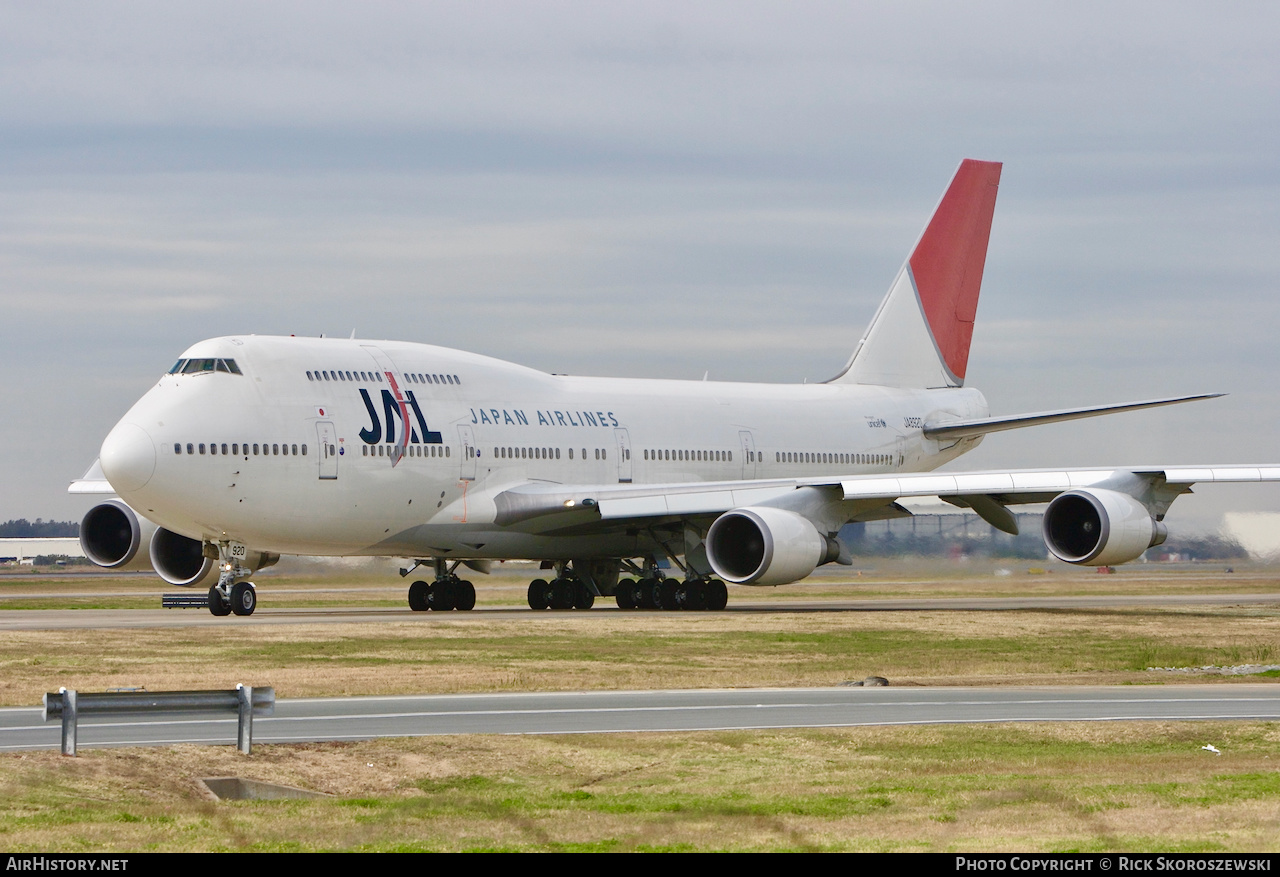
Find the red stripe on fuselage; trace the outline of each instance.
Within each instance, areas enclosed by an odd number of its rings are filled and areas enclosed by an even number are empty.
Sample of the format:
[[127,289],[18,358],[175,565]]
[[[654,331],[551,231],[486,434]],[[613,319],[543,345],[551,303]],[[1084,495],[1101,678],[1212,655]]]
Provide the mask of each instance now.
[[397,453],[392,462],[393,469],[407,453],[407,446],[411,427],[408,415],[407,404],[402,395],[392,372],[386,370],[385,374],[399,408],[402,419],[402,434],[401,439],[397,446]]
[[962,163],[909,260],[909,266],[931,333],[949,371],[962,381],[965,375],[1002,163],[966,159]]

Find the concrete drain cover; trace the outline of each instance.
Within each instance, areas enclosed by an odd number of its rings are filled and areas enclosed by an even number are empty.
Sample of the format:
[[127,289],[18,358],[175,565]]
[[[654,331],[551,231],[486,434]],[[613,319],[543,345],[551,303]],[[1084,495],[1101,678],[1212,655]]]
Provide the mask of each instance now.
[[287,786],[236,777],[210,777],[199,780],[211,796],[218,800],[272,800],[295,799],[315,799],[332,797],[323,793]]

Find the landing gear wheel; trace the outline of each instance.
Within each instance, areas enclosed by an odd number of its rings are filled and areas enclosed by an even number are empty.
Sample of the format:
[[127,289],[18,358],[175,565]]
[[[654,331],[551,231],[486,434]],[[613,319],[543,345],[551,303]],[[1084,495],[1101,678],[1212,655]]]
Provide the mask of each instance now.
[[686,610],[699,611],[707,609],[708,597],[707,582],[700,580],[696,580],[685,583],[685,598],[681,607]]
[[224,599],[216,585],[210,587],[208,594],[208,608],[212,615],[219,617],[228,616],[231,612],[231,607]]
[[238,616],[251,616],[256,608],[256,592],[252,582],[242,582],[234,585],[231,589],[230,610]]
[[638,584],[637,595],[635,601],[638,608],[649,610],[654,610],[660,608],[661,602],[661,580],[654,578],[642,579]]
[[427,594],[427,602],[431,609],[438,611],[449,611],[455,608],[456,602],[456,595],[454,584],[447,580],[434,582],[429,588]]
[[658,592],[659,604],[662,609],[667,611],[671,611],[680,608],[677,599],[677,593],[682,588],[682,584],[678,580],[671,578],[666,578],[662,583]]
[[554,610],[567,610],[573,608],[574,602],[574,582],[563,578],[557,578],[551,583],[550,608]]
[[634,590],[636,586],[635,581],[630,579],[624,579],[617,583],[615,591],[615,600],[619,608],[629,610],[635,608]]
[[460,611],[469,611],[474,608],[476,600],[476,595],[474,587],[471,581],[461,580],[457,583],[455,593],[456,601],[455,608]]
[[575,609],[584,610],[590,609],[594,604],[595,596],[585,584],[579,581],[574,583],[574,600],[573,605]]
[[707,582],[706,593],[707,591],[707,602],[706,609],[713,611],[720,611],[726,609],[728,597],[727,587],[723,581],[713,579]]
[[532,610],[545,610],[550,606],[551,589],[549,584],[546,580],[538,579],[531,582],[528,591],[528,604]]
[[411,585],[408,591],[408,603],[411,610],[416,612],[427,611],[430,607],[427,602],[427,594],[429,587],[428,583],[424,581],[415,581]]

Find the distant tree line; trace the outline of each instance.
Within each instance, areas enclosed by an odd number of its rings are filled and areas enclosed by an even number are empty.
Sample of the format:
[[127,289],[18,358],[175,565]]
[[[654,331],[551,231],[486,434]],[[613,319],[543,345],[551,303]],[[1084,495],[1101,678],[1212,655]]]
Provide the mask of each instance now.
[[48,521],[38,518],[33,522],[24,519],[13,519],[0,523],[0,538],[40,538],[63,537],[79,537],[79,523],[72,521]]

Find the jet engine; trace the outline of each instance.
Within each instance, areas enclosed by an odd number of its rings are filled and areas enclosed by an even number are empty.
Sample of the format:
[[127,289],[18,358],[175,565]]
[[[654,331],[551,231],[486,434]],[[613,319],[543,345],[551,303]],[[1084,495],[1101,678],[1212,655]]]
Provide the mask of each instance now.
[[199,540],[189,538],[164,528],[157,528],[151,539],[149,551],[152,568],[169,584],[185,587],[198,584],[212,572],[216,565],[215,560],[204,556],[203,543]]
[[156,528],[155,524],[139,516],[123,500],[111,499],[90,508],[82,520],[80,528],[80,543],[86,557],[96,565],[116,570],[148,570],[152,568],[147,546]]
[[1068,563],[1104,566],[1128,562],[1137,558],[1150,547],[1164,543],[1168,531],[1163,523],[1155,521],[1147,509],[1133,497],[1117,491],[1093,488],[1083,488],[1062,493],[1050,503],[1043,518],[1043,537],[1048,548],[1055,557]]
[[705,542],[708,560],[717,575],[728,582],[749,585],[778,585],[797,581],[809,575],[819,565],[836,559],[840,554],[839,543],[821,533],[810,520],[792,511],[767,507],[744,507],[724,513],[710,526]]

